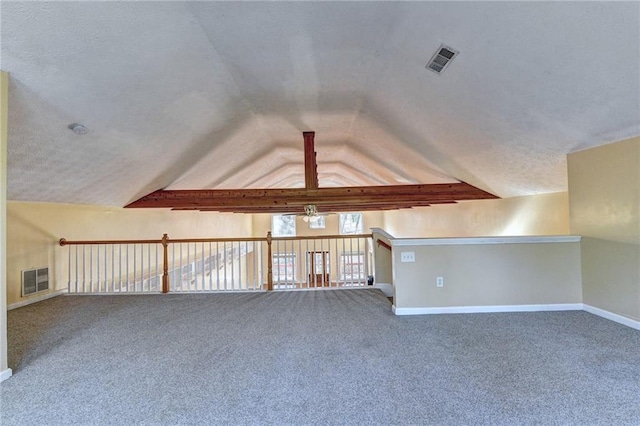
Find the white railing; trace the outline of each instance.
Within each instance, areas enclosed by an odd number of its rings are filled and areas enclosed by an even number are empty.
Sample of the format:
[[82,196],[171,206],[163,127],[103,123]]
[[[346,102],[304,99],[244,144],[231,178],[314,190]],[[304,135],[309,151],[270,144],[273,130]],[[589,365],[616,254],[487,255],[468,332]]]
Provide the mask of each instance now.
[[167,235],[158,240],[69,241],[61,238],[60,245],[67,248],[67,278],[68,292],[78,294],[96,294],[245,291],[365,287],[373,270],[373,252],[371,235],[326,236],[310,237],[272,237],[269,232],[265,238],[207,239],[169,239]]
[[272,243],[273,283],[273,290],[292,289],[362,287],[366,286],[373,269],[373,260],[371,235],[354,235],[350,236],[287,237],[274,238]]
[[68,293],[156,293],[162,291],[162,277],[163,273],[161,260],[162,252],[162,246],[160,241],[145,241],[141,242],[111,242],[97,243],[89,242],[77,244],[70,242],[68,250],[67,275]]
[[232,291],[238,290],[249,291],[263,290],[263,284],[266,280],[266,272],[260,260],[266,252],[266,241],[200,240],[201,241],[181,242],[171,244],[169,248],[169,261],[168,270],[170,287],[169,292],[189,292]]

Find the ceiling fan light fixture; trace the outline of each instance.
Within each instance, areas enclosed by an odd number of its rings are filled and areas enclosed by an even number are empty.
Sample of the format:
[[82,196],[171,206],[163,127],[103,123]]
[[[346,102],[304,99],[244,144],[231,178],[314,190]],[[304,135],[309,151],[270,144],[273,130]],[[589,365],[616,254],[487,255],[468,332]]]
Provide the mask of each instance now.
[[315,223],[319,220],[321,216],[317,209],[317,205],[309,204],[304,206],[305,209],[305,213],[302,218],[304,222],[311,223]]
[[310,204],[306,205],[305,206],[305,211],[306,217],[313,217],[318,215],[318,211],[316,205]]

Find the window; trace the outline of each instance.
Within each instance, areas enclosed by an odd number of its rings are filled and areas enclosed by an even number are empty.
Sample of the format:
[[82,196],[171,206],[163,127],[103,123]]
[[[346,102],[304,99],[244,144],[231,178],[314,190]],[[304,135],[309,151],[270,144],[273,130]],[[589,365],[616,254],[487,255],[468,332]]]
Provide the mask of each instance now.
[[325,217],[323,216],[317,216],[315,217],[310,219],[309,222],[309,227],[312,229],[325,229],[326,226],[325,221]]
[[293,283],[295,278],[296,253],[273,253],[273,281],[276,283]]
[[365,280],[365,274],[364,253],[360,252],[343,252],[340,256],[340,261],[341,281],[350,282]]
[[340,233],[341,235],[350,234],[359,234],[363,233],[363,213],[341,213],[339,221]]
[[295,215],[273,215],[272,218],[272,236],[296,236],[296,219]]

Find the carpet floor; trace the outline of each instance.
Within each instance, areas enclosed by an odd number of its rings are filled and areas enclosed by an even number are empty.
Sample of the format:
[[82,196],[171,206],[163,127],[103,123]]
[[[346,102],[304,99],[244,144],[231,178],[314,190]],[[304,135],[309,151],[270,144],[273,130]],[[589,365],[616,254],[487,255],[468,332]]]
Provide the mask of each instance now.
[[321,424],[357,424],[512,425],[516,424],[573,425],[640,425],[640,332],[581,311],[565,312],[393,316],[388,299],[378,289],[355,290],[219,294],[129,296],[75,296],[59,297],[8,312],[9,360],[15,376],[0,384],[0,425],[56,425]]

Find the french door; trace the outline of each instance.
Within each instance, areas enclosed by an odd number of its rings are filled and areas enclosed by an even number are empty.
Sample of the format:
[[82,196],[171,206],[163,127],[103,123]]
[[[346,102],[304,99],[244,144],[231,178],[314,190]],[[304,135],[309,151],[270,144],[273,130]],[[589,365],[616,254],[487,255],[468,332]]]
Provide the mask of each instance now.
[[308,281],[309,287],[321,287],[330,286],[330,280],[329,269],[330,259],[328,251],[307,251],[307,259]]

